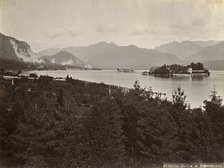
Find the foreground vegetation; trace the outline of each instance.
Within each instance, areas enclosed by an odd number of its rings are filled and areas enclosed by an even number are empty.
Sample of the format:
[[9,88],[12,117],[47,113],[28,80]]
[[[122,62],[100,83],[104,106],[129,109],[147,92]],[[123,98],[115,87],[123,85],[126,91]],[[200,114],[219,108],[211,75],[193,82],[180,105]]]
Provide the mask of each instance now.
[[38,79],[33,80],[25,79],[17,79],[11,87],[11,81],[0,79],[0,156],[1,158],[0,167],[14,166],[43,168],[52,167],[61,168],[80,167],[142,167],[150,165],[161,165],[165,162],[224,162],[224,108],[221,104],[221,99],[217,96],[215,90],[211,96],[211,100],[205,101],[204,109],[198,108],[193,109],[187,108],[185,101],[186,97],[181,89],[178,87],[173,96],[173,101],[171,102],[164,98],[160,94],[142,89],[137,82],[134,85],[134,89],[126,89],[118,87],[73,80],[68,77],[65,81],[54,81],[53,78],[43,76]]

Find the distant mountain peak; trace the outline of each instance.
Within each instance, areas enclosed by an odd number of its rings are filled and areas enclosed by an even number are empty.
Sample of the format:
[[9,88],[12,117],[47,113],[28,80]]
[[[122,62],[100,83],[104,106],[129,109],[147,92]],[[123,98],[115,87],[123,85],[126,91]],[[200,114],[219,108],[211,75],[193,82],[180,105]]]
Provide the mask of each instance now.
[[139,48],[135,45],[131,44],[132,45],[128,45],[127,47],[134,48]]
[[113,45],[117,46],[118,45],[113,42],[108,43],[111,45]]
[[41,57],[41,59],[42,59],[47,63],[52,63],[62,65],[68,65],[82,67],[87,68],[89,69],[93,67],[89,65],[84,63],[83,61],[76,57],[71,53],[67,51],[62,50],[55,54],[51,55],[46,55]]
[[224,58],[224,41],[221,42],[211,46],[206,47],[202,49],[196,53],[188,57],[188,60],[199,61],[208,61],[223,60]]
[[90,45],[92,46],[107,46],[109,44],[107,42],[101,41],[103,42],[99,42],[95,44]]
[[72,56],[74,57],[75,56],[70,53],[70,52],[62,50],[62,51],[59,52],[55,55],[59,55],[63,54],[67,55]]
[[95,44],[89,45],[92,46],[105,47],[110,47],[110,46],[114,47],[118,47],[118,45],[113,42],[109,42],[101,41],[103,42],[99,42]]
[[218,41],[211,41],[213,40],[205,41],[192,41],[186,40],[188,41],[182,41],[180,42],[174,41],[170,43],[166,43],[154,48],[154,49],[159,51],[162,52],[169,53],[178,56],[180,58],[185,60],[186,59],[190,56],[195,54],[200,51],[200,50],[209,46],[215,45],[216,44],[220,42]]

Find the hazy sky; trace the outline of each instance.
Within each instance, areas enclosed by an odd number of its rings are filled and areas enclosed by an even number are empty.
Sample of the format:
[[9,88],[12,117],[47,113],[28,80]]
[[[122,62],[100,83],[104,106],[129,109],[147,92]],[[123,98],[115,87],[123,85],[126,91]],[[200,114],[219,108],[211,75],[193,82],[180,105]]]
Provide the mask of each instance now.
[[28,42],[34,51],[36,51],[50,47],[76,46],[92,44],[100,41],[113,42],[122,45],[134,44],[140,47],[152,48],[163,43],[171,41],[196,40],[224,40],[224,4],[223,0],[0,0],[0,32]]

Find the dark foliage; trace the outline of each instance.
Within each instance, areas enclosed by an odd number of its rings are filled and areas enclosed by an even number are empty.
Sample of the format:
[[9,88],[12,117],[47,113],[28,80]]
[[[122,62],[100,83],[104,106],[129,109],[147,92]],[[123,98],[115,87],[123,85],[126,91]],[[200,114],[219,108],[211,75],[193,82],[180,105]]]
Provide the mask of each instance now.
[[134,89],[129,89],[101,84],[90,83],[72,79],[68,76],[66,81],[56,81],[52,78],[48,76],[42,76],[38,79],[32,80],[16,80],[14,86],[10,86],[10,81],[0,79],[0,153],[1,161],[0,165],[10,166],[55,167],[125,167],[140,167],[146,165],[156,164],[160,165],[165,162],[224,162],[224,108],[221,104],[221,99],[214,90],[212,93],[211,100],[206,100],[204,109],[199,108],[193,109],[188,108],[185,101],[186,97],[181,88],[177,88],[174,92],[172,102],[162,99],[159,95],[141,88],[137,81],[134,85]]
[[193,61],[190,65],[190,67],[194,70],[204,70],[203,64],[199,62],[200,63],[193,63]]

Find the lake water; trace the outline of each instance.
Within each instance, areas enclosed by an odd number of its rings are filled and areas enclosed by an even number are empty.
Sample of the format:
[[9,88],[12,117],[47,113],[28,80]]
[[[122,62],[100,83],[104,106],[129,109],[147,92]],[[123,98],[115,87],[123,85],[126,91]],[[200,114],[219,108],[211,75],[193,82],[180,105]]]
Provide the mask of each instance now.
[[196,107],[203,106],[203,101],[210,98],[208,97],[214,89],[218,92],[218,95],[224,98],[224,71],[211,71],[211,75],[208,77],[190,77],[168,78],[163,78],[151,76],[144,76],[140,73],[144,70],[134,72],[136,73],[120,73],[115,70],[99,70],[101,71],[95,70],[60,70],[56,71],[31,71],[40,75],[47,75],[55,77],[66,77],[68,73],[73,79],[77,79],[81,80],[114,85],[125,87],[132,88],[135,81],[138,80],[141,86],[147,88],[151,87],[153,91],[158,91],[162,93],[166,93],[166,96],[171,99],[174,89],[180,86],[185,92],[187,97],[187,101],[191,107]]

